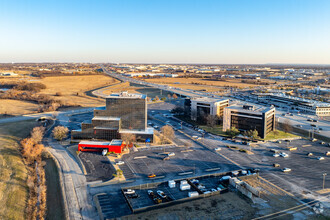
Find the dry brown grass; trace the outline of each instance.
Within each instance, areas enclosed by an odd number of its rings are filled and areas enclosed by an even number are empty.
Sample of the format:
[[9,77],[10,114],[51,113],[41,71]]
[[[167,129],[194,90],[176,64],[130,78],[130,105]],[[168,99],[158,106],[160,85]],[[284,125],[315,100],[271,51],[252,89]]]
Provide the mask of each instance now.
[[0,125],[0,198],[1,205],[0,208],[0,213],[1,219],[26,219],[25,212],[25,208],[27,203],[28,193],[28,189],[26,181],[27,180],[28,172],[24,164],[18,148],[19,146],[17,142],[22,138],[28,137],[30,131],[37,123],[33,120],[29,121],[19,122],[4,124]]
[[[104,105],[104,99],[90,97],[84,94],[87,91],[112,84],[118,83],[119,81],[105,75],[76,75],[74,76],[62,76],[46,77],[32,82],[39,82],[45,84],[47,88],[41,91],[39,94],[46,94],[52,97],[57,100],[61,100],[65,105],[69,105],[87,107]],[[39,105],[30,102],[13,100],[0,100],[0,114],[4,114],[17,115],[25,114],[36,113]],[[0,82],[5,82],[18,81],[20,78],[0,78]],[[25,77],[27,81],[31,80],[35,80],[37,78]],[[59,97],[58,94],[62,94]]]

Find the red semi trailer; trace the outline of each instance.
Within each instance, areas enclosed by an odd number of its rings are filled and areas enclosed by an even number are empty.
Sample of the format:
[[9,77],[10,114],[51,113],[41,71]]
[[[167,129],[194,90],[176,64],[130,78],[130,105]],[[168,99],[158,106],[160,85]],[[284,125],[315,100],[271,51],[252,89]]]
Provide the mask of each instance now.
[[122,140],[119,140],[115,139],[110,142],[91,141],[81,141],[78,145],[78,151],[100,151],[107,150],[108,152],[121,153],[122,153],[122,150],[125,145]]

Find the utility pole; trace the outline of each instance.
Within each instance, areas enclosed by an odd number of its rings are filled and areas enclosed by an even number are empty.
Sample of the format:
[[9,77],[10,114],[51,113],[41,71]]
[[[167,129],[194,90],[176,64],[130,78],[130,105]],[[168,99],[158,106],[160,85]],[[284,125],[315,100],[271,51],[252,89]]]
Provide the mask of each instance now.
[[323,173],[323,189],[324,191],[325,183],[325,177],[327,174],[328,173]]

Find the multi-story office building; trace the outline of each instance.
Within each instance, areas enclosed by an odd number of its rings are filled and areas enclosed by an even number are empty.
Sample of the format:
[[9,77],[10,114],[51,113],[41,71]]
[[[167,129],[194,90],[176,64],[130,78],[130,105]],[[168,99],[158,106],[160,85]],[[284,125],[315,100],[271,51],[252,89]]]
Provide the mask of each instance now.
[[212,98],[201,97],[197,98],[187,99],[185,101],[185,112],[190,115],[191,119],[197,121],[204,121],[206,116],[208,115],[212,115],[221,117],[223,116],[223,112],[225,107],[229,106],[229,100],[227,99],[220,99]]
[[264,107],[260,108],[255,108],[254,106],[248,105],[238,106],[240,105],[234,105],[224,109],[223,124],[223,131],[226,131],[233,127],[237,128],[239,131],[258,130],[258,137],[265,138],[267,134],[275,129],[275,107],[267,108]]
[[99,108],[94,110],[94,116],[91,121],[81,123],[81,130],[76,130],[72,131],[72,139],[92,139],[111,140],[120,138],[122,133],[130,133],[135,134],[137,139],[141,141],[146,140],[153,141],[153,128],[147,128],[147,106],[146,95],[140,94],[130,94],[126,92],[123,92],[119,94],[113,94],[106,98],[106,108]]
[[316,115],[321,117],[324,116],[330,116],[330,103],[321,102],[317,101],[300,98],[298,97],[290,96],[278,93],[253,93],[254,96],[258,101],[271,104],[280,107],[290,108],[294,110],[300,111],[309,114]]

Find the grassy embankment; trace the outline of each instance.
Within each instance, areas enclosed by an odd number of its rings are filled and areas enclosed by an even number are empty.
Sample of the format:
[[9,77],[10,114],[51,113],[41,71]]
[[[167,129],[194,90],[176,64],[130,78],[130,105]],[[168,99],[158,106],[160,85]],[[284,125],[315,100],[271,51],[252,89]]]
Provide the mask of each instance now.
[[21,154],[19,150],[19,146],[18,142],[22,139],[28,136],[31,130],[37,123],[33,120],[29,121],[19,122],[12,123],[0,124],[0,192],[0,200],[1,204],[0,209],[0,219],[26,219],[25,212],[28,196],[28,188],[26,183],[28,172],[23,162]]

